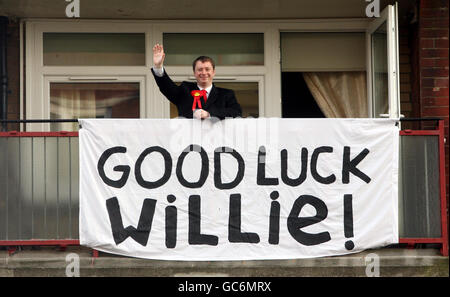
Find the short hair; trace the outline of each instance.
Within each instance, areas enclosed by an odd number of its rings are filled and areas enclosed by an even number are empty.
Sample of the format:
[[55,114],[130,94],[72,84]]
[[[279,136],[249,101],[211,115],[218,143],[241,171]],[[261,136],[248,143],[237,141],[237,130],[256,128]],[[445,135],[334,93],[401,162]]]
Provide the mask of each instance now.
[[199,56],[199,57],[195,59],[192,66],[193,66],[193,71],[195,71],[195,67],[197,62],[200,61],[203,63],[208,62],[210,62],[214,70],[215,68],[215,63],[213,59],[207,56]]

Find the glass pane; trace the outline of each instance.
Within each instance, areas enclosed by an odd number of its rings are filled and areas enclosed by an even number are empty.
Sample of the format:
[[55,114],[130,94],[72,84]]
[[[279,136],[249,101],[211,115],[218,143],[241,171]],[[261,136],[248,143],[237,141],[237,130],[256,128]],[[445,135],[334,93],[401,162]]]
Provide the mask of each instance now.
[[216,65],[264,65],[264,33],[165,33],[163,36],[164,49],[166,54],[165,65],[187,65],[191,66],[193,61],[199,56],[203,55],[211,57],[215,61]]
[[128,66],[145,65],[145,33],[43,33],[43,64],[46,66],[119,66],[123,65]]
[[388,83],[387,38],[387,24],[385,21],[372,35],[372,80],[373,89],[372,93],[373,101],[373,111],[375,117],[380,117],[380,114],[386,114],[389,112],[388,97]]
[[439,148],[437,136],[400,136],[400,143],[401,154],[400,165],[400,172],[401,180],[399,184],[402,194],[399,198],[399,232],[400,237],[423,238],[441,237],[440,219],[441,221],[440,208],[439,160]]
[[[242,110],[242,117],[252,117],[256,118],[259,117],[259,109],[258,82],[215,82],[214,84],[215,86],[234,90],[237,101],[238,101],[241,106]],[[170,118],[174,118],[178,116],[178,112],[176,106],[170,102]]]
[[[139,107],[139,83],[50,83],[50,119],[102,118],[140,118]],[[51,131],[74,131],[78,130],[78,123],[51,123]]]
[[282,72],[308,72],[312,71],[316,72],[329,71],[366,71],[366,38],[365,33],[347,32],[326,33],[324,32],[280,32],[281,56],[281,62]]

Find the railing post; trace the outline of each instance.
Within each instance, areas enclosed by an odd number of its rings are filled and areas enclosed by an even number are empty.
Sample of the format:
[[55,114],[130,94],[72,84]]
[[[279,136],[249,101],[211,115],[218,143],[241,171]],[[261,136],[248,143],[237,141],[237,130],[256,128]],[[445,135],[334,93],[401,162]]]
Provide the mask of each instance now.
[[441,254],[444,256],[448,256],[448,237],[447,214],[447,208],[446,185],[445,158],[445,144],[444,139],[445,137],[444,120],[438,120],[439,140],[439,160],[440,182],[440,186],[441,208],[441,230],[442,234],[441,234],[443,241],[441,249]]

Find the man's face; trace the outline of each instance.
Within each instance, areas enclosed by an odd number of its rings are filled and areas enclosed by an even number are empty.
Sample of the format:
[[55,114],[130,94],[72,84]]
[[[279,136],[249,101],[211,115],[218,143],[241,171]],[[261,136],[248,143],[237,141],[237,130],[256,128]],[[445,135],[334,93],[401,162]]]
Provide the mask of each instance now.
[[199,86],[203,88],[205,88],[211,85],[214,77],[215,75],[215,71],[212,66],[211,62],[207,61],[205,62],[197,61],[195,66],[194,75],[196,79]]

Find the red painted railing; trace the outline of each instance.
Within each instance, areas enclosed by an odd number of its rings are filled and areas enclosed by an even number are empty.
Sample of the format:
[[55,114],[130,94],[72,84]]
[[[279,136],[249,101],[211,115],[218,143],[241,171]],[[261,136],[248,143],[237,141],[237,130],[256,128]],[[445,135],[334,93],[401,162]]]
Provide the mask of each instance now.
[[444,120],[438,120],[437,130],[400,130],[400,136],[434,136],[438,137],[439,155],[439,176],[440,198],[440,202],[441,236],[433,238],[400,238],[398,242],[412,245],[423,243],[430,243],[441,244],[441,254],[444,256],[448,256],[448,240],[447,209],[446,186],[445,161],[445,139]]
[[[439,176],[440,198],[440,222],[441,236],[431,238],[427,237],[417,238],[400,238],[399,243],[413,246],[416,244],[441,244],[441,254],[444,256],[448,256],[448,238],[447,215],[446,187],[445,164],[445,158],[444,139],[445,135],[444,128],[444,121],[439,119],[437,129],[433,130],[404,130],[400,131],[400,136],[436,136],[439,140]],[[13,248],[17,246],[59,246],[64,247],[70,245],[79,245],[79,239],[44,239],[16,240],[0,240],[0,246],[8,246]],[[22,132],[13,131],[9,132],[0,132],[0,137],[78,137],[78,132]],[[94,249],[94,257],[98,254]]]

